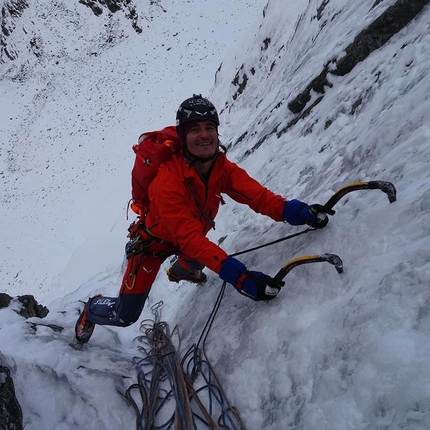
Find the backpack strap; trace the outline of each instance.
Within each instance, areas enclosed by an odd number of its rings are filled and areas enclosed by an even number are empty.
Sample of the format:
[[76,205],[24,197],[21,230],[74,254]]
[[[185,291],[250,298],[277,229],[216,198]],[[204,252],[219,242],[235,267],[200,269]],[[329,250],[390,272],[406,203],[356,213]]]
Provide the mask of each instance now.
[[197,206],[200,212],[204,219],[208,222],[211,227],[215,230],[215,224],[214,220],[207,215],[204,211],[203,207],[200,204],[198,200],[197,195],[192,185],[191,181],[188,177],[186,180],[190,189],[191,192],[195,200]]

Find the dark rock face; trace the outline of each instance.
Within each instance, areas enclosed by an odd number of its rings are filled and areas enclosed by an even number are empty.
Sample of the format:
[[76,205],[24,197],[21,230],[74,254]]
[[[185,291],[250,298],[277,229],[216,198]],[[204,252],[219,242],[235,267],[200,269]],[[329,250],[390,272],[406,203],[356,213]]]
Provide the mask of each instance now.
[[0,308],[8,307],[11,301],[12,301],[12,297],[5,293],[0,293]]
[[[49,312],[48,308],[44,306],[39,304],[32,295],[24,295],[22,296],[18,296],[17,300],[22,303],[22,307],[18,313],[26,319],[34,317],[43,318],[47,316]],[[5,293],[0,293],[0,308],[8,307],[13,299],[12,297]]]
[[5,56],[11,60],[17,59],[17,54],[12,47],[8,46],[7,39],[16,27],[15,21],[21,16],[25,9],[29,7],[27,0],[7,0],[1,9],[0,24],[1,31],[0,36],[0,62],[4,61]]
[[[29,6],[29,0],[5,0],[2,7],[0,4],[0,62],[13,61],[17,59],[20,54],[14,44],[10,42],[9,38],[19,24],[19,19],[23,13]],[[142,33],[142,29],[137,22],[139,18],[132,0],[77,0],[82,4],[88,7],[97,16],[102,16],[104,9],[111,13],[122,11],[130,22],[134,30],[138,33]],[[42,48],[43,44],[41,38],[33,37],[28,41],[30,50],[38,57],[41,57],[43,52]],[[158,0],[154,0],[149,4],[161,7]]]
[[[79,0],[79,3],[89,7],[96,16],[99,16],[103,14],[103,8],[107,8],[111,13],[114,13],[123,10],[125,13],[127,18],[131,20],[132,26],[137,33],[141,33],[142,30],[137,23],[138,17],[136,10],[132,4],[132,0]],[[149,3],[152,4],[152,2]]]
[[2,358],[0,354],[0,430],[19,430],[23,429],[23,416],[21,408],[16,398],[13,381],[11,377],[9,368],[1,364],[2,362]]
[[[0,353],[0,430],[19,430],[23,429],[23,416],[21,408],[15,394],[14,384],[10,372],[10,366],[8,367],[5,357]],[[21,309],[17,312],[26,319],[33,317],[43,318],[50,312],[45,306],[38,304],[33,295],[25,295],[17,297],[17,301],[22,304]],[[0,293],[0,308],[8,307],[14,299],[6,293]],[[54,331],[61,331],[63,327],[49,325]],[[35,327],[38,324],[34,323]]]
[[355,65],[362,61],[371,53],[382,46],[395,34],[408,24],[423,8],[426,4],[430,3],[430,0],[398,0],[395,4],[390,7],[367,28],[360,33],[354,40],[353,43],[346,48],[346,54],[342,59],[337,62],[336,70],[331,73],[342,76],[350,72]]
[[33,295],[24,295],[17,298],[23,305],[22,309],[20,310],[19,314],[25,318],[37,317],[42,318],[46,317],[49,311],[45,306],[38,304]]
[[[364,60],[374,51],[380,48],[395,34],[410,23],[423,9],[426,5],[430,4],[430,0],[398,0],[393,5],[389,7],[365,29],[358,34],[350,45],[345,48],[345,54],[340,58],[335,58],[322,65],[320,73],[305,83],[303,90],[288,102],[288,108],[294,115],[293,119],[280,129],[280,124],[275,125],[272,129],[264,134],[253,147],[245,152],[242,159],[257,149],[267,139],[274,134],[279,138],[300,120],[308,116],[314,108],[323,100],[326,89],[333,86],[329,79],[331,74],[342,76],[347,74],[360,62]],[[249,78],[243,71],[243,64],[231,83],[239,88],[232,98],[236,100],[244,91]],[[320,20],[330,0],[322,0],[321,4],[317,11],[316,18]],[[359,98],[351,108],[351,116],[363,101]],[[263,42],[262,52],[269,48],[270,40],[266,38]],[[273,109],[277,109],[289,95],[285,95]],[[375,0],[373,8],[384,0]],[[330,119],[325,122],[325,128],[330,127]],[[318,93],[312,102],[312,92]],[[223,109],[228,109],[229,105],[226,103]],[[233,146],[240,142],[240,138]],[[273,61],[271,69],[275,66]],[[253,71],[249,76],[254,75]]]
[[430,0],[398,0],[357,36],[354,40],[346,49],[346,55],[340,59],[336,60],[334,70],[329,71],[329,64],[325,65],[320,75],[312,80],[301,93],[288,103],[288,107],[290,111],[296,114],[300,113],[305,107],[311,97],[311,90],[324,94],[326,86],[332,87],[327,78],[329,73],[336,75],[343,76],[349,73],[358,63],[362,61],[375,50],[383,46],[390,38],[413,20],[430,1]]
[[128,0],[79,0],[79,3],[83,4],[91,8],[95,15],[100,15],[104,12],[100,5],[107,7],[112,13],[114,13],[120,10],[125,6],[126,6],[131,2]]

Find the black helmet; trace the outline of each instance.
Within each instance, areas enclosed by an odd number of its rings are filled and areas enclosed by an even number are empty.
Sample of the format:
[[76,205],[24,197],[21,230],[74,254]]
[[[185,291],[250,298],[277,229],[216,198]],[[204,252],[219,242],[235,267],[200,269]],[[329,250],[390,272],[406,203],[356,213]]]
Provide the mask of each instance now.
[[189,98],[182,102],[177,112],[176,119],[176,125],[178,132],[185,123],[193,121],[202,120],[207,120],[213,122],[217,126],[219,126],[219,119],[217,111],[214,105],[208,100],[200,95],[193,94],[193,97]]

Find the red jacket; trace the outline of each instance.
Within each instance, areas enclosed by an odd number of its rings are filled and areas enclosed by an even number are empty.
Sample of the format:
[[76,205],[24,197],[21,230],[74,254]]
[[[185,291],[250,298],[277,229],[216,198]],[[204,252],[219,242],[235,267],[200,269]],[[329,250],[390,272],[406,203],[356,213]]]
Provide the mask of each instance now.
[[175,155],[172,160],[161,166],[159,171],[149,188],[150,207],[145,222],[147,229],[154,235],[177,246],[182,253],[198,261],[218,274],[221,269],[221,264],[228,255],[218,246],[205,236],[212,227],[222,199],[221,194],[225,193],[237,202],[246,204],[255,211],[268,216],[277,221],[283,221],[282,215],[285,199],[281,196],[274,194],[249,176],[246,172],[236,164],[228,160],[224,154],[220,152],[214,163],[207,184],[200,176],[196,169],[186,162],[182,154]]

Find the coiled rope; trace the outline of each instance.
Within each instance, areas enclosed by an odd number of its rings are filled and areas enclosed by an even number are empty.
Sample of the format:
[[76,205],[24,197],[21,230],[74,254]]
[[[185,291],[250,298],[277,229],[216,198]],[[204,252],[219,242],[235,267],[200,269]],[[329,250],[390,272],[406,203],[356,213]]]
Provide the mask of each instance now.
[[[167,323],[161,320],[161,313],[162,301],[151,307],[154,315],[154,320],[144,320],[140,326],[140,331],[144,334],[135,339],[140,343],[138,349],[143,353],[144,357],[135,357],[134,362],[138,370],[138,382],[132,385],[126,390],[125,397],[133,407],[136,415],[136,430],[150,430],[167,429],[182,430],[213,429],[222,428],[228,430],[244,430],[245,428],[236,409],[229,404],[205,352],[205,342],[222,299],[226,285],[224,282],[210,317],[203,330],[198,342],[190,348],[181,360],[179,359],[180,339],[177,325],[171,333]],[[176,336],[179,348],[175,348],[172,337]]]

